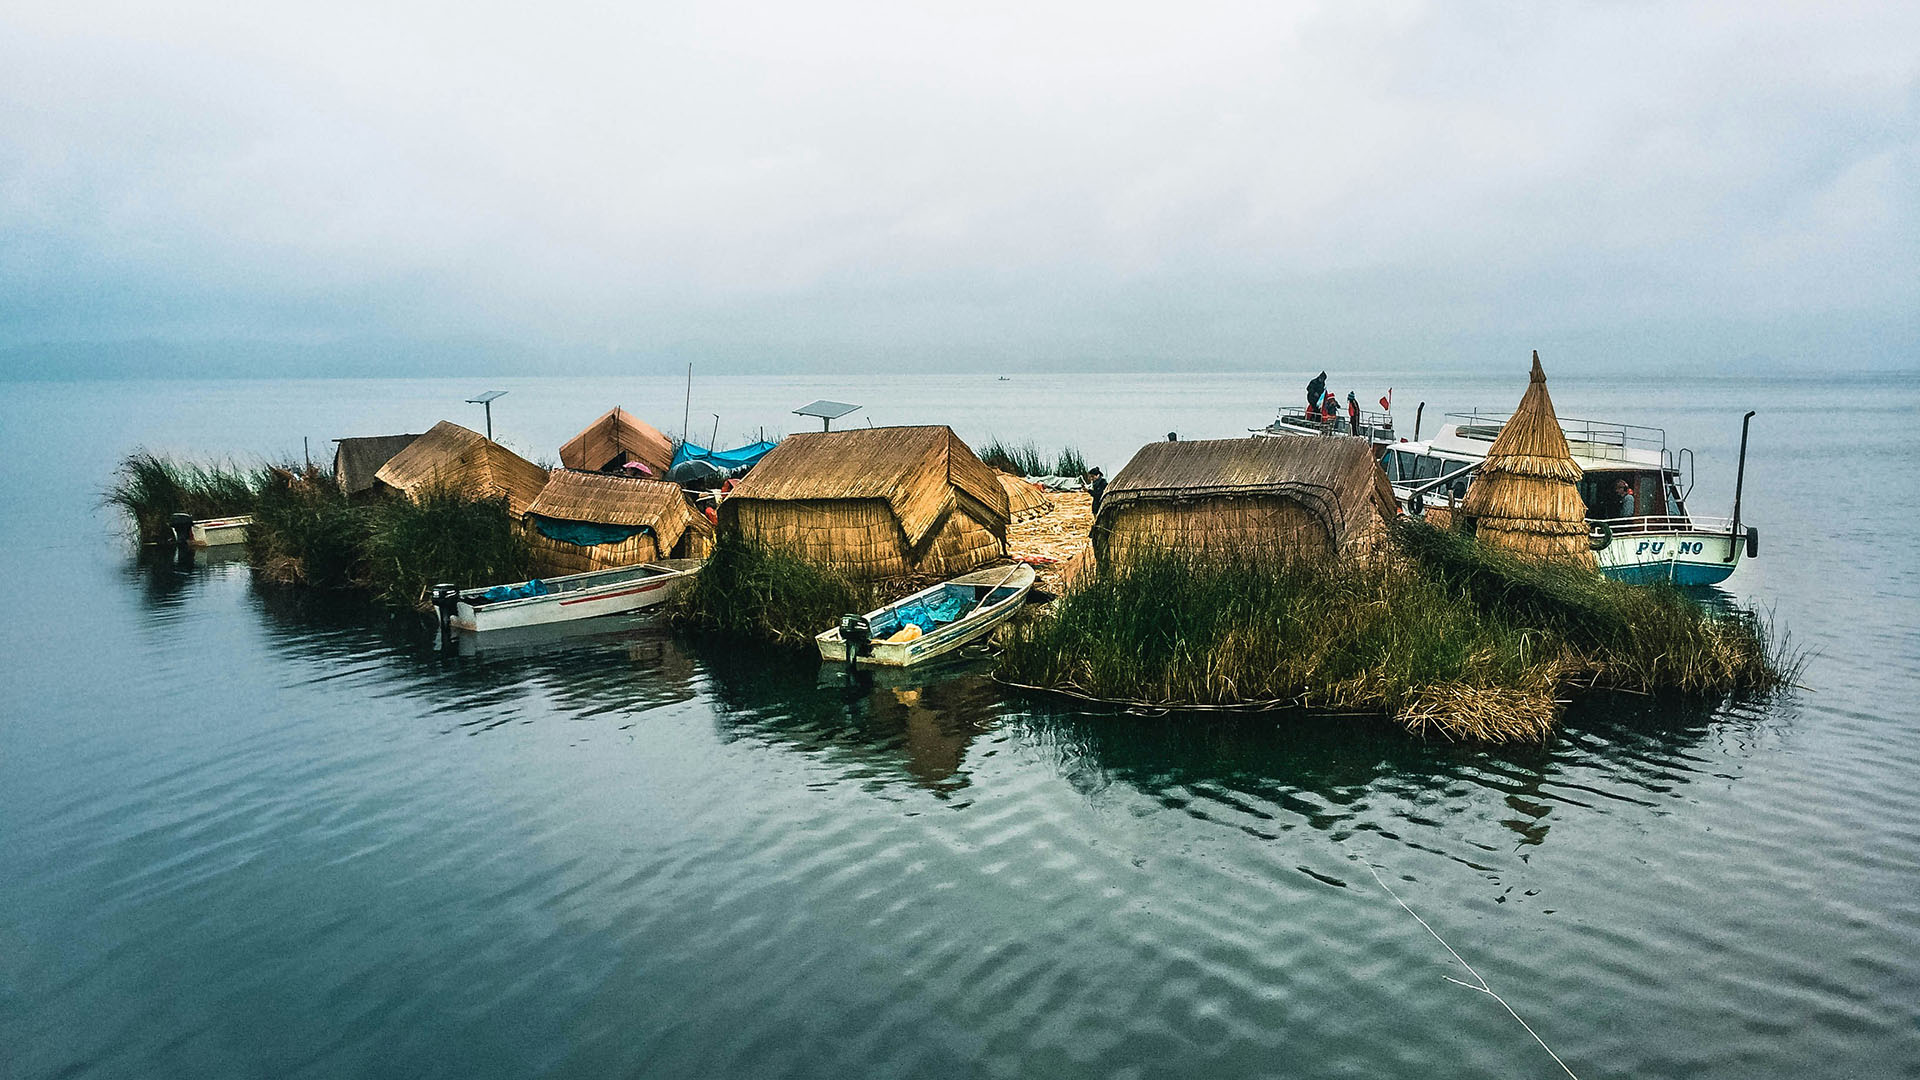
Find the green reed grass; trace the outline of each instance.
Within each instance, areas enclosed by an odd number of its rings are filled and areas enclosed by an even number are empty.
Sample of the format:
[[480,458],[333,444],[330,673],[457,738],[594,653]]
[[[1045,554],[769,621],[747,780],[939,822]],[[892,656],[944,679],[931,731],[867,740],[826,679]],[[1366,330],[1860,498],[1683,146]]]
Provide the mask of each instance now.
[[365,504],[349,502],[327,471],[274,469],[266,475],[248,541],[250,559],[263,580],[276,584],[362,589],[395,607],[418,607],[432,584],[450,582],[464,588],[523,580],[531,574],[531,553],[504,499],[480,497],[444,487],[428,487],[412,498],[392,497]]
[[1025,477],[1052,475],[1077,477],[1083,475],[1087,467],[1083,456],[1077,447],[1066,446],[1051,456],[1043,454],[1038,445],[1031,440],[1017,444],[1005,443],[997,438],[985,443],[979,452],[980,459],[990,467]]
[[187,513],[198,519],[251,513],[257,498],[257,476],[230,464],[187,462],[141,450],[125,456],[116,468],[113,482],[104,494],[104,502],[125,512],[143,541],[164,541],[170,537],[169,517],[176,513]]
[[381,599],[396,606],[420,606],[433,583],[448,582],[464,588],[524,580],[532,575],[531,550],[512,516],[506,498],[485,498],[438,485],[415,491],[412,498],[381,499],[368,507],[367,586]]
[[789,644],[810,644],[815,635],[837,624],[842,614],[867,612],[878,605],[877,591],[871,585],[855,582],[833,570],[751,540],[723,534],[700,572],[675,600],[668,616],[675,625],[691,630],[747,637]]
[[1559,697],[1572,686],[1600,686],[1648,692],[1751,695],[1771,691],[1790,678],[1794,662],[1770,642],[1767,625],[1743,613],[1713,614],[1677,592],[1622,585],[1585,573],[1519,562],[1466,543],[1399,530],[1393,554],[1363,562],[1200,560],[1165,552],[1147,555],[1071,589],[1047,616],[1012,626],[1003,637],[1001,674],[1011,682],[1061,689],[1107,700],[1174,706],[1284,703],[1315,710],[1384,713],[1412,730],[1473,739],[1538,739],[1553,729]]
[[275,584],[295,584],[326,588],[365,587],[370,511],[349,503],[329,470],[316,469],[267,469],[263,477],[253,526],[248,532],[249,559],[262,579]]

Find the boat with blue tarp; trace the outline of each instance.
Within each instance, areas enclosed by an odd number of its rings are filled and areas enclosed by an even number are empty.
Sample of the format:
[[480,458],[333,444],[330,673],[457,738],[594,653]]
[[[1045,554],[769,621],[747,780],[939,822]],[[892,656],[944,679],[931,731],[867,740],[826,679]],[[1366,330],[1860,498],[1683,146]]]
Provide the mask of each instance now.
[[975,571],[915,593],[866,614],[844,616],[839,625],[815,637],[822,659],[866,665],[911,666],[948,654],[985,635],[1015,613],[1033,587],[1037,576],[1031,566],[1024,563]]

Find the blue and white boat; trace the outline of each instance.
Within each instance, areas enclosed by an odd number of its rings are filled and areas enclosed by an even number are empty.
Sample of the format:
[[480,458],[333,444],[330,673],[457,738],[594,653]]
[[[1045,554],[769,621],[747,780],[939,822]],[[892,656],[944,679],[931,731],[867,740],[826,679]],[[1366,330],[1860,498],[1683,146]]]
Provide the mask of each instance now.
[[[1600,570],[1610,578],[1632,583],[1666,582],[1683,586],[1716,585],[1728,579],[1743,559],[1758,556],[1758,530],[1740,521],[1740,488],[1743,484],[1747,432],[1743,426],[1739,479],[1732,518],[1696,515],[1686,505],[1693,485],[1693,455],[1690,449],[1669,450],[1664,431],[1657,428],[1560,418],[1571,454],[1584,473],[1578,487],[1588,509],[1592,540]],[[1451,413],[1432,439],[1397,442],[1383,452],[1382,463],[1402,507],[1412,513],[1458,504],[1509,414]]]

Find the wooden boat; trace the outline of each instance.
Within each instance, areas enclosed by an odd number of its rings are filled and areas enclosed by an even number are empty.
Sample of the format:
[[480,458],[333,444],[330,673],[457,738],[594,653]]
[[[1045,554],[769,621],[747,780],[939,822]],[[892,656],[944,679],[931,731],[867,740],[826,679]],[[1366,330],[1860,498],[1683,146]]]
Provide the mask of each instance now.
[[254,522],[251,515],[196,520],[192,522],[191,543],[193,547],[202,548],[241,544],[245,542],[247,528]]
[[550,624],[639,611],[658,606],[672,597],[702,567],[703,559],[671,559],[658,562],[463,591],[436,592],[435,601],[454,629],[475,632]]
[[815,637],[822,659],[844,663],[850,658],[857,664],[905,667],[946,655],[980,638],[1014,614],[1035,584],[1034,568],[1018,563],[1011,567],[995,567],[967,574],[919,592],[861,616],[846,616],[840,625]]

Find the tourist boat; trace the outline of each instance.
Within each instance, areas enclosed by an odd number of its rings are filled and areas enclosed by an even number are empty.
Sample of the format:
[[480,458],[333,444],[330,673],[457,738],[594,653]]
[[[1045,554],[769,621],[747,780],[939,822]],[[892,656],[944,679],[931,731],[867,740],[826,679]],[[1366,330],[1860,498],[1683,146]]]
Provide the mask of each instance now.
[[480,589],[459,590],[451,586],[435,586],[433,600],[447,626],[469,633],[549,624],[643,611],[668,601],[700,569],[703,559],[670,559],[657,562],[545,579],[538,579]]
[[[1692,450],[1669,451],[1662,429],[1564,418],[1559,419],[1572,456],[1585,474],[1577,485],[1588,510],[1593,545],[1601,572],[1611,578],[1637,584],[1664,582],[1685,586],[1717,585],[1729,578],[1744,557],[1758,556],[1758,530],[1740,522],[1740,488],[1743,484],[1747,434],[1743,424],[1739,480],[1731,519],[1692,514],[1686,500],[1692,488],[1693,458]],[[1429,508],[1456,506],[1508,416],[1475,412],[1450,414],[1431,440],[1398,442],[1384,452],[1381,460],[1401,507],[1418,516]],[[1625,514],[1616,486],[1624,480],[1635,500],[1633,514]]]
[[196,520],[192,522],[191,545],[197,548],[207,548],[241,544],[245,542],[247,529],[254,522],[251,515]]
[[898,667],[914,665],[942,656],[978,639],[1013,615],[1035,585],[1035,572],[1030,565],[1018,564],[1011,567],[996,567],[967,574],[919,592],[861,616],[846,615],[838,626],[815,637],[823,660]]

